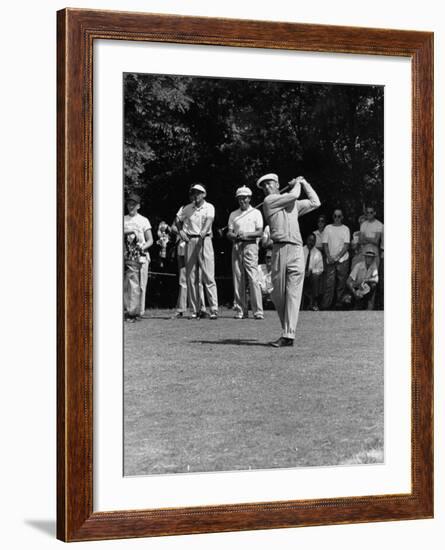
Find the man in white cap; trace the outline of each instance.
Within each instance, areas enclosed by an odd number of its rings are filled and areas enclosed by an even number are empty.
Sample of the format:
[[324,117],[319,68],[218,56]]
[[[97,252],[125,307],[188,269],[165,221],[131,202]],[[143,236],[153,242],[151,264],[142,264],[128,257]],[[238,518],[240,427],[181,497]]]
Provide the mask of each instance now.
[[232,265],[234,292],[235,319],[248,318],[248,305],[246,291],[246,274],[249,283],[250,295],[254,319],[263,320],[262,295],[258,280],[258,241],[263,232],[263,220],[260,211],[254,208],[250,204],[252,192],[248,187],[244,186],[237,189],[235,196],[238,200],[239,208],[230,214],[228,222],[228,230],[227,237],[233,242],[232,253]]
[[201,273],[202,284],[205,290],[210,309],[210,319],[217,319],[218,313],[218,305],[217,290],[214,273],[214,253],[212,241],[212,225],[215,215],[215,210],[213,205],[205,201],[206,189],[202,184],[196,183],[190,187],[190,203],[179,210],[176,216],[175,227],[182,241],[186,242],[185,256],[187,283],[192,319],[197,319],[202,306],[199,297],[199,269]]
[[[180,239],[179,235],[177,235],[176,252],[177,257],[178,275],[179,291],[176,306],[176,311],[172,318],[173,319],[183,319],[188,307],[188,297],[187,280],[185,256],[186,248],[186,242]],[[200,305],[199,318],[207,318],[208,316],[205,305],[204,292],[202,284],[202,276],[200,271],[199,274],[199,299]],[[179,215],[182,211],[182,206],[178,213]],[[174,233],[175,225],[172,228]]]
[[[272,261],[272,281],[273,289],[271,297],[277,311],[282,327],[282,336],[270,344],[275,347],[281,347],[292,346],[294,342],[301,300],[305,269],[303,246],[299,225],[299,217],[319,207],[321,203],[316,193],[308,182],[301,176],[289,181],[290,191],[280,195],[278,175],[271,173],[265,175],[258,179],[257,186],[262,189],[265,195],[263,210],[266,221],[270,227],[270,235],[273,242]],[[298,200],[302,186],[307,196],[305,200]]]

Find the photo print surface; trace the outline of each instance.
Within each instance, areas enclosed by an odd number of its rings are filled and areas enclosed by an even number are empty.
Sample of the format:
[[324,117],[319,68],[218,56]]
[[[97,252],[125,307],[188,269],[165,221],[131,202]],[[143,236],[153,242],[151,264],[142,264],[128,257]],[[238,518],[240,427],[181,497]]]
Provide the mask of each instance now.
[[129,476],[384,463],[384,86],[376,86],[127,73],[123,74],[123,246],[124,362],[124,475]]

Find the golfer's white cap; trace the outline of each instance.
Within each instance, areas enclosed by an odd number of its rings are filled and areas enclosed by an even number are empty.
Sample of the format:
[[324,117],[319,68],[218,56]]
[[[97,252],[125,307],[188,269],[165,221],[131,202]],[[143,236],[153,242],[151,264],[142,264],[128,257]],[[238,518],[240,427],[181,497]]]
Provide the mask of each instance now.
[[265,181],[270,180],[274,181],[278,183],[279,182],[278,175],[274,173],[270,173],[265,175],[264,175],[257,180],[257,187],[261,188],[261,184]]
[[243,196],[247,196],[251,197],[252,196],[252,192],[251,189],[246,186],[242,186],[237,189],[235,197]]
[[195,184],[191,186],[190,191],[196,190],[203,193],[206,193],[206,191],[204,187],[200,184]]

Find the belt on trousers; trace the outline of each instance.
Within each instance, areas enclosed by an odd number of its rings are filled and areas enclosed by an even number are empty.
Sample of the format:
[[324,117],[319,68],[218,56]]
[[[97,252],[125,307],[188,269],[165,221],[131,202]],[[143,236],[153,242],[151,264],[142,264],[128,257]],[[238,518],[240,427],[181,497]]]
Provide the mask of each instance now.
[[[190,238],[201,238],[201,235],[197,234],[192,234],[190,235],[191,234],[187,235],[189,239]],[[210,237],[210,234],[206,235],[205,234],[204,238]]]
[[237,239],[236,243],[237,242],[248,243],[255,243],[256,245],[256,239]]
[[285,244],[294,245],[298,246],[299,244],[301,247],[300,243],[293,242],[287,241],[277,241],[272,243],[275,245],[280,245]]

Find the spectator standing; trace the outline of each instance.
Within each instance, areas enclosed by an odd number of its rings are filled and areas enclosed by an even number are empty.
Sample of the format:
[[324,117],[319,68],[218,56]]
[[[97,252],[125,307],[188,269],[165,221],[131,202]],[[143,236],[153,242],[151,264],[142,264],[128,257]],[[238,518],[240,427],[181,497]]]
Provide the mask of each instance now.
[[181,239],[186,242],[185,256],[188,296],[192,312],[190,318],[195,319],[199,318],[200,303],[199,294],[199,272],[201,272],[202,282],[210,307],[210,319],[218,319],[218,301],[214,270],[214,253],[212,241],[212,226],[215,215],[215,207],[206,201],[206,189],[202,184],[196,183],[190,187],[190,203],[179,210],[176,216],[175,225]]
[[379,266],[380,256],[380,246],[383,234],[383,223],[376,219],[376,213],[374,207],[370,206],[366,206],[366,220],[360,225],[360,245],[370,245],[375,254],[376,259],[375,259],[377,266]]
[[325,288],[323,297],[322,308],[327,309],[333,307],[342,308],[342,299],[348,275],[349,265],[349,259],[350,231],[348,227],[343,224],[343,214],[341,209],[336,209],[333,214],[333,223],[326,226],[323,233],[323,243],[326,259],[326,273]]
[[248,303],[246,289],[246,277],[249,285],[251,304],[255,320],[263,320],[263,310],[261,289],[258,283],[258,242],[263,234],[263,219],[260,211],[250,205],[252,192],[248,187],[244,186],[237,189],[236,198],[240,207],[229,215],[227,236],[232,243],[232,268],[234,292],[234,306],[236,319],[248,318]]
[[319,295],[322,299],[324,292],[326,281],[326,259],[323,246],[323,233],[327,223],[327,219],[325,215],[321,214],[318,218],[317,223],[317,229],[313,233],[316,238],[315,247],[321,252],[323,260],[323,267],[324,269],[319,282]]
[[320,291],[320,285],[324,269],[323,262],[323,258],[321,253],[316,246],[316,237],[313,232],[307,237],[306,244],[303,248],[305,267],[305,276],[303,290],[304,301],[308,303],[303,304],[310,310],[318,312],[318,302]]
[[326,216],[322,214],[318,217],[317,224],[317,228],[313,233],[315,236],[316,240],[315,245],[318,250],[322,253],[322,256],[324,254],[323,243],[323,232],[327,224]]
[[358,225],[359,229],[353,233],[351,241],[351,250],[352,254],[351,265],[351,270],[358,261],[362,261],[363,259],[362,248],[364,247],[360,243],[360,230],[361,226],[366,219],[366,216],[363,214],[358,217]]
[[[133,193],[126,200],[127,213],[124,217],[125,255],[124,268],[124,307],[125,319],[130,322],[141,319],[145,313],[146,291],[148,279],[148,272],[150,260],[150,256],[147,250],[153,245],[153,239],[151,225],[147,218],[139,214],[141,203],[139,195]],[[131,241],[134,234],[134,242]],[[137,247],[137,255],[135,248],[133,247]]]

